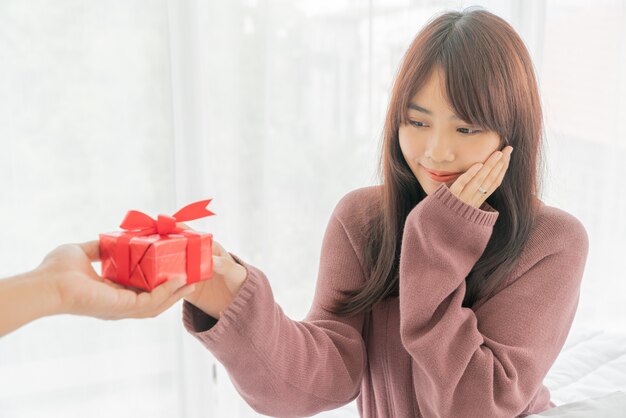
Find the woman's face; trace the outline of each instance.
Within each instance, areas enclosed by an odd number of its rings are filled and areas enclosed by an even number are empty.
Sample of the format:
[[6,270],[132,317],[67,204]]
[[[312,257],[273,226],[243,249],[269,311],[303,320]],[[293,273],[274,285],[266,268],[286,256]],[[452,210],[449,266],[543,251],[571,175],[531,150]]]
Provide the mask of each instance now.
[[[433,193],[444,182],[449,188],[457,178],[477,162],[485,162],[491,154],[499,148],[500,138],[498,134],[460,120],[455,114],[445,98],[445,80],[442,69],[434,69],[426,83],[412,99],[408,111],[409,123],[399,127],[399,141],[404,158],[424,190],[428,194]],[[453,177],[431,177],[425,169],[456,173]]]

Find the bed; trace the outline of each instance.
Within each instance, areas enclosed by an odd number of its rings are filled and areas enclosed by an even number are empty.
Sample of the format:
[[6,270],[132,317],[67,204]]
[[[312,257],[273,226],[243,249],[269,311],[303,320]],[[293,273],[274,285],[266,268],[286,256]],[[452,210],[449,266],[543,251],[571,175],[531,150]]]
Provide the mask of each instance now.
[[572,329],[562,351],[544,380],[544,384],[551,390],[552,401],[557,404],[556,408],[528,417],[585,417],[626,418],[626,332],[622,333],[588,329]]

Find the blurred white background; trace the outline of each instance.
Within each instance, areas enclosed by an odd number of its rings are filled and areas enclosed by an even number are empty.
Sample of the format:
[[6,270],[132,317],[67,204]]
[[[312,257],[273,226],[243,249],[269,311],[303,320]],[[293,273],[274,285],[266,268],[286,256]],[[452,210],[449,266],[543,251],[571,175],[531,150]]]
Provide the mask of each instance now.
[[[377,153],[392,82],[402,55],[421,26],[437,12],[479,4],[506,19],[519,31],[532,54],[539,79],[546,120],[545,171],[542,200],[576,215],[588,229],[590,249],[575,326],[625,331],[626,169],[626,0],[522,0],[470,2],[448,1],[317,0],[161,1],[1,0],[0,5],[0,217],[4,226],[0,247],[0,278],[34,268],[48,251],[61,243],[97,239],[99,232],[115,231],[129,208],[153,214],[172,213],[189,202],[214,197],[209,208],[218,215],[189,225],[212,233],[229,250],[266,272],[277,300],[291,319],[302,320],[312,302],[321,242],[328,218],[338,200],[351,189],[376,183]],[[257,415],[239,398],[223,368],[182,327],[179,304],[156,319],[112,322],[65,316],[42,319],[0,339],[0,417],[248,417]],[[320,416],[357,416],[354,404]]]

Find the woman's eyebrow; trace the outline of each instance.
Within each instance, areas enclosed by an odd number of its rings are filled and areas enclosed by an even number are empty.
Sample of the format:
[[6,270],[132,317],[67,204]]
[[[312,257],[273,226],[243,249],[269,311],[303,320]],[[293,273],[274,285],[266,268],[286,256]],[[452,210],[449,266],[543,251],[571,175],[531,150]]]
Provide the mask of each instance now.
[[[426,109],[422,107],[415,103],[411,102],[408,107],[411,109],[430,115],[433,115],[432,111]],[[461,120],[457,115],[453,114],[450,118],[450,119],[457,120]]]

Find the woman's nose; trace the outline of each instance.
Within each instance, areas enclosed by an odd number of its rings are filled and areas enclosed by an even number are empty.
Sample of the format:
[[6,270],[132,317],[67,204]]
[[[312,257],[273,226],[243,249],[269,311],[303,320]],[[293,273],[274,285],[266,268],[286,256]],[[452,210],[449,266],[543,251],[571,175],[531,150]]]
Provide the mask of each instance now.
[[427,142],[425,153],[427,157],[434,161],[447,161],[452,159],[454,152],[452,148],[452,144],[445,136],[438,133],[434,132]]

